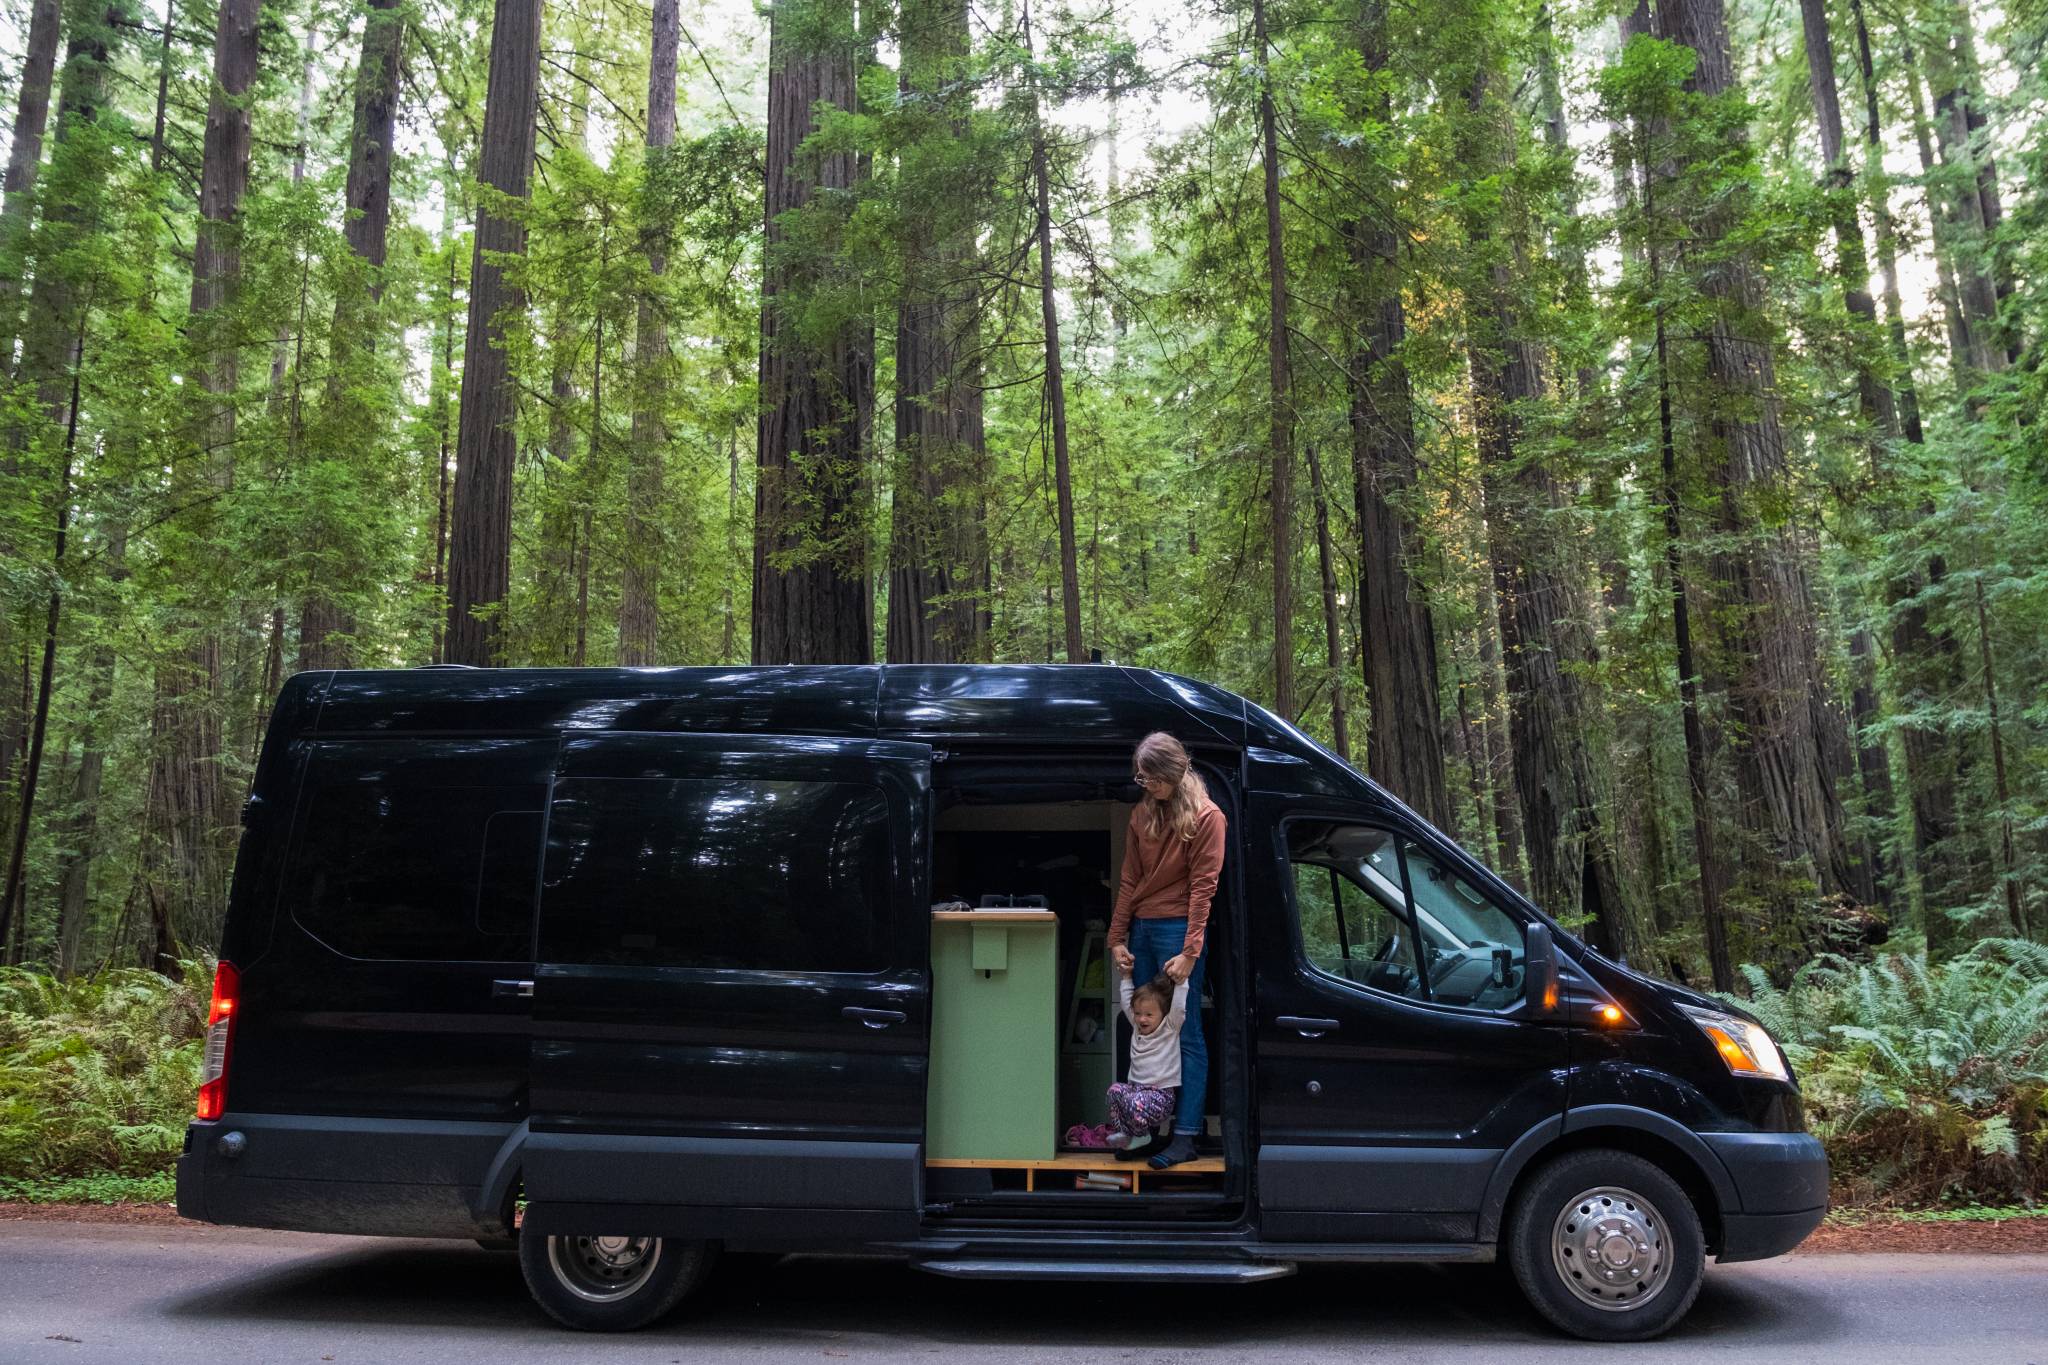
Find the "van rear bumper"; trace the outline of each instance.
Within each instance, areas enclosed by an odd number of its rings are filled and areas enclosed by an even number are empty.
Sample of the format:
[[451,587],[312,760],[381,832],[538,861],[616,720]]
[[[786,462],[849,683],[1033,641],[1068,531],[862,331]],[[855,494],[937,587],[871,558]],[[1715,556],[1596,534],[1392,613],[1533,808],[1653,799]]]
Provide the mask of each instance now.
[[1827,1210],[1829,1173],[1825,1152],[1817,1138],[1807,1133],[1708,1133],[1699,1135],[1725,1166],[1736,1190],[1739,1210],[1723,1210],[1721,1262],[1763,1259],[1790,1251],[1819,1225]]
[[498,1199],[492,1198],[503,1153],[516,1144],[524,1125],[342,1117],[229,1113],[220,1120],[188,1124],[184,1151],[177,1163],[177,1207],[181,1217],[220,1224],[314,1232],[456,1238],[508,1236]]

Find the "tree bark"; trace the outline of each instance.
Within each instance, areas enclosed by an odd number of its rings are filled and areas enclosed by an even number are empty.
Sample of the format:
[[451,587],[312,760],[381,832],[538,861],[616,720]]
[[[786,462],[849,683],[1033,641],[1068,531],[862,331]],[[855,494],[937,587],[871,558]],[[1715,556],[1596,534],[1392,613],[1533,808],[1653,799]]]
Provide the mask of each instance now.
[[1270,542],[1273,578],[1273,709],[1283,718],[1292,719],[1295,712],[1293,642],[1293,451],[1294,417],[1289,358],[1287,271],[1280,207],[1279,164],[1264,0],[1252,0],[1254,39],[1260,71],[1259,112],[1262,151],[1268,295]]
[[[20,321],[17,307],[22,291],[22,255],[28,233],[33,189],[39,171],[60,34],[62,0],[31,0],[30,22],[4,179],[4,199],[0,199],[0,364],[11,367]],[[0,737],[0,776],[13,766]]]
[[[1765,524],[1755,504],[1779,496],[1790,479],[1770,339],[1761,331],[1762,280],[1746,255],[1723,252],[1724,258],[1693,266],[1697,286],[1715,310],[1705,331],[1706,371],[1714,396],[1704,424],[1718,461],[1712,476],[1721,498],[1723,550],[1715,556],[1716,617],[1727,622],[1720,650],[1730,670],[1729,709],[1739,797],[1737,817],[1748,844],[1739,863],[1751,894],[1777,924],[1803,934],[1810,926],[1799,921],[1808,886],[1824,896],[1853,894],[1862,876],[1844,835],[1844,815],[1834,784],[1837,756],[1850,754],[1846,720],[1819,659],[1807,548],[1793,531]],[[1722,0],[1667,0],[1656,9],[1657,36],[1692,49],[1699,61],[1687,87],[1699,95],[1722,96],[1736,87]],[[1723,195],[1688,212],[1697,242],[1708,253],[1720,248],[1741,212],[1740,198]]]
[[[1040,268],[1040,295],[1045,357],[1044,389],[1054,455],[1063,616],[1067,662],[1074,664],[1086,662],[1081,623],[1076,537],[1061,348],[1054,278],[1048,137],[1040,103],[1043,98],[1034,75],[1032,167],[1036,216],[1035,226]],[[1027,54],[1031,54],[1029,6],[1027,1],[1023,17]]]
[[[1541,352],[1531,340],[1515,296],[1515,278],[1526,273],[1525,253],[1517,240],[1518,207],[1503,199],[1509,236],[1496,244],[1493,224],[1475,210],[1466,215],[1476,277],[1469,293],[1467,343],[1474,390],[1480,459],[1487,485],[1489,549],[1503,650],[1515,782],[1529,859],[1531,896],[1556,916],[1590,915],[1595,945],[1613,956],[1628,955],[1639,947],[1599,794],[1589,742],[1593,712],[1578,671],[1592,650],[1579,583],[1586,575],[1560,559],[1550,531],[1570,501],[1551,469],[1523,448],[1522,411],[1546,393]],[[1511,180],[1516,149],[1492,88],[1498,82],[1483,58],[1468,95],[1474,133],[1465,152],[1466,170],[1475,180],[1494,174]]]
[[[500,216],[478,205],[461,388],[448,575],[448,611],[444,650],[448,662],[485,666],[500,662],[504,609],[509,588],[512,494],[517,441],[512,426],[516,396],[503,348],[503,316],[525,308],[524,291],[507,281],[495,257],[525,253],[526,230],[519,220]],[[540,56],[542,0],[496,0],[478,178],[482,183],[511,198],[526,199],[534,151]]]
[[[670,359],[664,302],[652,287],[639,298],[635,333],[636,391],[627,461],[626,521],[618,627],[620,665],[641,666],[657,663],[659,653],[659,596],[663,553],[660,513],[667,434],[664,420]],[[651,23],[650,64],[647,104],[646,159],[650,176],[656,171],[675,138],[677,67],[680,25],[678,0],[654,0]],[[646,223],[647,255],[651,278],[658,282],[665,272],[668,245],[666,224]]]
[[[375,352],[375,305],[382,299],[391,201],[392,158],[399,75],[406,21],[397,0],[369,0],[354,87],[349,161],[344,194],[344,237],[352,253],[370,269],[362,294],[345,281],[338,290],[334,308],[326,400],[331,408],[344,403],[351,381],[350,366]],[[355,620],[335,592],[338,580],[345,585],[353,566],[322,563],[301,607],[298,670],[353,667]],[[325,458],[347,461],[351,452],[338,448]]]
[[946,143],[964,135],[971,112],[971,88],[963,80],[971,47],[968,6],[961,0],[912,0],[900,8],[900,90],[930,120],[900,152],[899,180],[909,201],[897,330],[895,415],[896,473],[892,497],[885,653],[889,662],[976,662],[988,656],[980,580],[987,535],[977,509],[987,476],[979,308],[972,272],[975,238],[983,213],[974,187],[954,185]]
[[[1347,367],[1355,507],[1360,536],[1362,670],[1368,698],[1367,774],[1438,826],[1451,827],[1452,811],[1443,763],[1436,641],[1429,608],[1411,574],[1413,555],[1404,506],[1416,483],[1413,399],[1401,348],[1405,335],[1402,268],[1393,224],[1369,216],[1347,225],[1351,303],[1359,341]],[[1366,70],[1379,73],[1388,61],[1384,0],[1361,0],[1355,38]],[[1389,100],[1375,96],[1373,116],[1384,122],[1392,119]]]
[[803,50],[780,4],[771,7],[765,200],[766,240],[762,293],[751,654],[755,663],[865,663],[872,659],[863,498],[865,420],[873,401],[873,342],[866,324],[844,322],[830,335],[810,341],[799,334],[798,319],[830,265],[798,257],[782,219],[788,214],[829,212],[814,201],[814,193],[851,190],[861,179],[860,156],[847,150],[799,158],[799,147],[814,129],[814,110],[820,103],[851,111],[857,100],[858,49],[842,42]]
[[1305,452],[1310,473],[1315,519],[1330,691],[1332,747],[1339,757],[1350,763],[1344,651],[1338,597],[1338,578],[1333,544],[1329,524],[1328,500],[1323,471],[1315,444],[1308,442]]

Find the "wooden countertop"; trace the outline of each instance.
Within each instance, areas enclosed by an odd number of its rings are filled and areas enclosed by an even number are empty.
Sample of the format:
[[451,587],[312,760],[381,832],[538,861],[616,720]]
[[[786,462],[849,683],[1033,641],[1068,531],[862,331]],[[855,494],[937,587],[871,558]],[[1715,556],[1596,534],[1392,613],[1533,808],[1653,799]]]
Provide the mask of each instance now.
[[932,911],[932,919],[936,922],[962,922],[980,924],[1012,924],[1056,922],[1057,914],[1050,910],[1026,908],[990,908],[992,909],[957,911]]

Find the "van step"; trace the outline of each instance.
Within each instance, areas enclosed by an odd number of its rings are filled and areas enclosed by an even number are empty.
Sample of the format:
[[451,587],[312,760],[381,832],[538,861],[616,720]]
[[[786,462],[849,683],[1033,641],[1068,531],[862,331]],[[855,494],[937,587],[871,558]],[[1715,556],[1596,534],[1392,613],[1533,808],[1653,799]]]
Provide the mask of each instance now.
[[1187,1283],[1248,1283],[1276,1279],[1295,1273],[1293,1262],[1193,1261],[1168,1260],[1061,1260],[1018,1258],[955,1258],[914,1261],[916,1269],[951,1278],[1059,1281],[1129,1281]]

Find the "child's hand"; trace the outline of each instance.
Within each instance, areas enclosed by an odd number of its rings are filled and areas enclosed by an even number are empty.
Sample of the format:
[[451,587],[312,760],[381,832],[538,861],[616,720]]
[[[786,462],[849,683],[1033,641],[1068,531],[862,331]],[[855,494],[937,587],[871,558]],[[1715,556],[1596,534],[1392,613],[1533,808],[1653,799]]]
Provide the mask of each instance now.
[[1112,956],[1119,971],[1125,975],[1130,975],[1134,969],[1135,961],[1134,957],[1126,945],[1118,944],[1112,950]]

